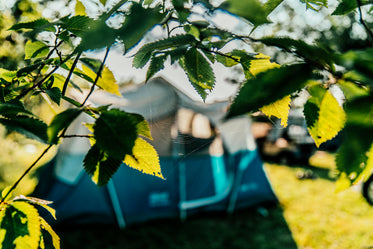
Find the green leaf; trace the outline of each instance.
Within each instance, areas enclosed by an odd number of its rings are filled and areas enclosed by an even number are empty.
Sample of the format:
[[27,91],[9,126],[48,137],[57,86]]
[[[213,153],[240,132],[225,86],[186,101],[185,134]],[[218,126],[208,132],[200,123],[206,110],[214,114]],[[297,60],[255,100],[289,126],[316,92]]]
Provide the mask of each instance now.
[[84,167],[87,172],[92,178],[93,181],[99,186],[106,185],[121,165],[121,160],[115,159],[111,157],[106,155],[97,145],[93,145],[87,154],[84,160]]
[[225,2],[228,6],[227,10],[232,13],[236,15],[244,18],[254,25],[255,27],[271,22],[267,19],[268,13],[266,7],[258,0],[244,0],[246,1],[238,0],[229,0]]
[[[88,27],[84,29],[84,27],[78,27],[75,29],[75,33],[78,33],[82,38],[81,42],[75,51],[83,51],[99,49],[111,46],[115,41],[117,37],[117,31],[107,25],[104,20],[99,19],[90,22]],[[86,17],[84,16],[76,16],[79,17]],[[97,39],[98,36],[101,39]]]
[[12,82],[12,80],[16,77],[17,73],[16,71],[11,71],[1,68],[0,69],[0,79],[2,79],[8,82]]
[[22,104],[16,103],[3,103],[5,104],[0,104],[0,115],[6,117],[14,117],[18,115],[22,115],[33,116],[33,115],[30,111],[26,110]]
[[[188,35],[180,35],[172,36],[168,38],[149,43],[140,48],[138,52],[136,54],[134,58],[134,66],[140,68],[142,64],[144,66],[150,58],[145,57],[150,55],[151,53],[170,49],[175,49],[175,53],[182,51],[183,51],[185,55],[185,48],[183,48],[183,46],[193,44],[197,42],[197,41],[192,35],[186,34]],[[144,61],[147,58],[148,60],[144,62]],[[181,48],[183,50],[178,50]]]
[[139,4],[133,2],[130,11],[130,15],[126,16],[125,22],[121,28],[116,31],[119,37],[123,42],[127,51],[129,50],[140,41],[145,34],[149,30],[163,19],[164,15],[160,13],[158,8],[153,8],[155,9],[149,8],[145,9]]
[[286,66],[279,68],[275,68],[258,74],[257,76],[246,81],[240,90],[237,96],[234,100],[228,112],[227,118],[251,112],[257,111],[259,108],[281,99],[287,95],[288,95],[303,87],[312,74],[312,70],[305,64],[294,64],[296,65]]
[[373,49],[371,48],[361,50],[353,50],[343,54],[338,57],[338,63],[343,66],[349,71],[343,76],[347,80],[356,81],[360,83],[368,84],[373,87]]
[[[332,14],[333,15],[345,15],[353,11],[358,7],[357,2],[356,0],[340,0],[339,3],[338,7],[336,8]],[[361,0],[360,2],[362,7],[363,6],[369,4],[371,4],[372,3],[368,0]]]
[[211,91],[213,89],[215,82],[215,77],[212,69],[210,64],[200,52],[196,48],[192,48],[187,51],[184,57],[183,67],[189,79],[189,80],[202,98],[205,99],[207,95],[207,91]]
[[353,100],[355,98],[366,96],[369,94],[368,88],[354,83],[349,81],[339,80],[337,83],[337,84],[343,92],[345,97],[349,101]]
[[152,53],[153,52],[150,52],[146,53],[137,53],[133,60],[133,67],[138,68],[142,68],[147,64],[151,57]]
[[85,65],[89,67],[92,71],[97,72],[98,72],[100,67],[101,67],[102,61],[98,59],[89,58],[87,57],[82,57],[84,58],[80,58],[79,61],[83,63]]
[[122,161],[126,154],[131,154],[136,139],[138,134],[137,131],[137,125],[139,122],[135,116],[129,113],[124,112],[117,109],[111,109],[111,110],[103,112],[100,116],[96,121],[94,127],[94,137],[95,137],[97,146],[102,150],[109,156],[115,159]]
[[22,68],[17,71],[17,77],[21,77],[26,75],[32,72],[37,69],[41,66],[52,64],[55,60],[56,59],[50,59],[41,61],[32,64],[28,66]]
[[[101,22],[99,20],[95,20],[85,15],[77,15],[79,16],[66,17],[62,18],[58,23],[61,27],[62,28],[67,30],[77,36],[82,37],[88,32],[92,32],[92,31],[96,25]],[[101,33],[101,38],[105,38],[102,35]]]
[[337,167],[341,172],[345,172],[351,180],[355,180],[364,169],[366,167],[368,156],[368,152],[372,146],[373,138],[373,99],[370,95],[365,97],[357,98],[347,103],[345,108],[347,120],[346,125],[342,133],[343,137],[342,138],[344,142],[339,151],[336,159]]
[[108,0],[100,0],[101,3],[105,6],[107,1]]
[[161,167],[159,162],[159,158],[157,153],[153,146],[141,138],[137,138],[134,145],[132,155],[126,155],[124,162],[130,167],[138,170],[143,173],[153,175],[164,179],[164,178],[161,172]]
[[35,30],[36,29],[50,31],[55,31],[53,25],[46,19],[42,18],[32,21],[28,22],[18,23],[12,26],[12,27],[8,29],[16,31],[22,29],[31,29]]
[[53,87],[53,88],[45,90],[46,94],[49,96],[52,101],[59,105],[60,105],[60,101],[62,96],[60,88],[56,87]]
[[48,138],[48,142],[56,144],[58,141],[58,137],[60,132],[66,128],[80,115],[83,110],[81,109],[68,109],[56,115],[52,120],[47,130]]
[[271,46],[275,46],[283,49],[288,52],[293,53],[304,59],[306,61],[311,62],[315,65],[321,68],[327,68],[334,71],[334,66],[333,55],[327,50],[320,46],[312,45],[308,44],[302,40],[295,40],[287,37],[277,38],[269,37],[265,38],[259,39],[259,41],[267,45]]
[[0,233],[0,240],[1,248],[24,249],[38,249],[41,234],[39,214],[35,207],[25,202],[13,202],[1,210]]
[[24,116],[16,116],[14,117],[4,118],[0,118],[0,124],[4,125],[8,130],[15,131],[29,138],[34,139],[35,139],[44,143],[47,143],[48,139],[47,132],[47,125],[42,121],[38,119],[32,117]]
[[[343,109],[335,98],[330,92],[318,85],[313,87],[311,93],[311,97],[305,105],[304,108],[304,113],[306,117],[307,125],[308,130],[311,136],[314,140],[317,147],[319,147],[322,143],[332,139],[341,131],[345,124],[345,113]],[[333,120],[333,122],[329,121]]]
[[45,57],[49,52],[49,48],[47,45],[40,41],[36,41],[34,42],[28,41],[25,46],[25,59],[40,58]]
[[269,14],[277,8],[284,0],[268,0],[264,5],[264,7],[267,13]]
[[167,55],[161,54],[163,55],[158,55],[152,56],[149,68],[148,68],[145,82],[146,82],[158,72],[163,69],[164,69],[164,64],[167,58]]

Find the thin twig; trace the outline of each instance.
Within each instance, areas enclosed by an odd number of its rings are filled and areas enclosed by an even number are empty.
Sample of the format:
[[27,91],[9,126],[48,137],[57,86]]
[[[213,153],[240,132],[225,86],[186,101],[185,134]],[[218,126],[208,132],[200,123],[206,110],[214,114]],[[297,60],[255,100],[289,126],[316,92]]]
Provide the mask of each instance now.
[[83,52],[79,52],[76,57],[72,65],[70,70],[69,71],[68,76],[67,76],[63,86],[62,93],[61,91],[62,96],[65,96],[68,84],[75,68],[79,60],[82,53]]
[[55,144],[50,144],[40,155],[26,170],[18,180],[14,183],[6,194],[2,198],[0,202],[1,203],[3,203],[6,199],[11,193],[18,185],[23,179],[33,168],[44,156],[53,146]]
[[[50,144],[39,156],[25,171],[20,177],[11,187],[7,193],[2,198],[0,202],[2,204],[11,193],[19,184],[25,177],[37,164],[45,155],[55,144]],[[58,137],[59,138],[64,137],[68,127],[64,128],[61,133]]]
[[356,0],[357,2],[359,13],[360,18],[360,22],[363,26],[370,38],[372,44],[373,40],[373,33],[369,28],[365,21],[364,21],[361,7],[362,5],[361,0]]
[[110,47],[107,47],[105,55],[98,71],[96,75],[95,81],[94,82],[90,89],[90,91],[87,96],[83,102],[81,106],[84,106],[93,92],[96,86],[98,81],[101,76],[101,74],[104,68],[104,65],[105,63],[110,50]]

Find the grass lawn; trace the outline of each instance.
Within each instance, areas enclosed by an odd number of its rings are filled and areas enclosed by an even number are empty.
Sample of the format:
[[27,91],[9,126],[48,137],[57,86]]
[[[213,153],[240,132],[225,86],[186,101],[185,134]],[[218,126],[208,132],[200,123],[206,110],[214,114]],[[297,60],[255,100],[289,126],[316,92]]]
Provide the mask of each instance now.
[[[373,248],[373,208],[366,203],[359,192],[353,188],[336,193],[333,160],[330,155],[321,154],[313,163],[313,167],[292,167],[270,164],[266,164],[265,168],[273,188],[279,200],[279,204],[270,206],[250,208],[241,210],[230,216],[222,214],[191,218],[184,222],[176,220],[165,220],[131,226],[121,231],[111,227],[94,227],[66,228],[58,231],[62,240],[62,249],[86,248],[95,249],[154,249],[211,249],[215,248],[244,249],[287,249],[300,248],[307,249],[316,248],[337,249]],[[298,174],[310,169],[317,177],[313,179],[298,179]]]

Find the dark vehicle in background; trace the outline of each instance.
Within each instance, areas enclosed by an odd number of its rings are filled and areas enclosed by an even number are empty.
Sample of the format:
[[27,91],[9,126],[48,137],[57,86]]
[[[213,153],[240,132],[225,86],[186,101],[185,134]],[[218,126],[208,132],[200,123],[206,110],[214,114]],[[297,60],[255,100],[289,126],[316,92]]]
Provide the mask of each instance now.
[[316,150],[316,147],[311,136],[309,134],[307,128],[305,119],[301,108],[291,108],[288,118],[288,124],[286,128],[282,127],[279,119],[269,119],[259,114],[254,118],[253,131],[254,135],[256,138],[261,155],[264,160],[267,161],[290,165],[295,164],[308,164],[308,160]]
[[281,122],[278,118],[269,119],[261,114],[254,116],[253,133],[257,142],[262,158],[266,161],[279,163],[289,165],[299,164],[303,165],[307,165],[311,156],[318,150],[321,150],[331,152],[336,152],[339,147],[340,141],[340,137],[339,135],[333,139],[321,145],[318,149],[308,131],[306,121],[303,113],[303,109],[298,107],[292,107],[289,112],[288,119],[288,124],[285,128],[281,126]]

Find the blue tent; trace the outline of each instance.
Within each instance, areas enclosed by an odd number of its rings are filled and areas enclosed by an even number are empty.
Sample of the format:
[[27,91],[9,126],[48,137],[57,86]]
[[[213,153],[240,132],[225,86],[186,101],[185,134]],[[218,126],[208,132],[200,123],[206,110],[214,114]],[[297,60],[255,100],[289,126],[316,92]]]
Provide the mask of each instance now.
[[[230,213],[237,209],[276,200],[263,168],[263,164],[258,154],[255,142],[251,132],[251,120],[247,115],[228,120],[223,119],[228,102],[219,102],[208,104],[194,101],[169,83],[159,77],[143,85],[123,89],[121,97],[100,93],[92,96],[92,104],[112,104],[113,107],[142,114],[149,122],[153,138],[153,145],[159,153],[162,172],[166,180],[142,173],[125,165],[118,170],[107,186],[98,188],[83,170],[82,161],[89,147],[89,142],[81,138],[70,138],[63,142],[54,160],[47,166],[52,174],[49,182],[45,181],[37,188],[38,197],[53,201],[52,207],[56,209],[57,223],[94,223],[117,224],[121,227],[131,224],[155,219],[180,217],[184,219],[193,214],[215,211],[226,211]],[[89,132],[81,124],[90,118],[82,115],[69,130],[69,134],[85,134]]]

